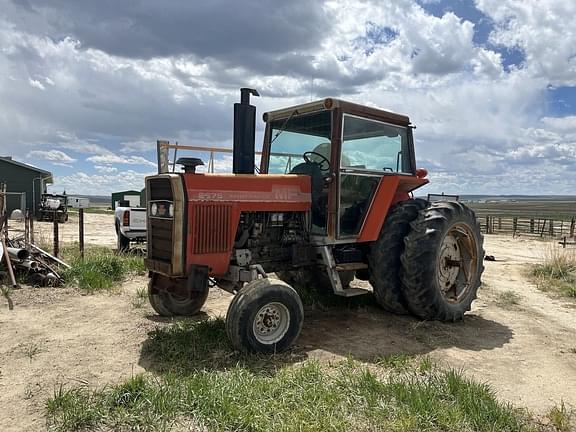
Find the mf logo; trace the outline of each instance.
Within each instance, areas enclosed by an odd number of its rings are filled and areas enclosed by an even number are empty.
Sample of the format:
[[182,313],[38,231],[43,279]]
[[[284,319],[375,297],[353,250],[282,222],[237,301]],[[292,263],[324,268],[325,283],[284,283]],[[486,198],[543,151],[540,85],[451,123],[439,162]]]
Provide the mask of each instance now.
[[277,187],[273,187],[272,192],[273,199],[279,201],[297,201],[299,197],[300,193],[298,189],[293,187],[279,187],[275,186]]

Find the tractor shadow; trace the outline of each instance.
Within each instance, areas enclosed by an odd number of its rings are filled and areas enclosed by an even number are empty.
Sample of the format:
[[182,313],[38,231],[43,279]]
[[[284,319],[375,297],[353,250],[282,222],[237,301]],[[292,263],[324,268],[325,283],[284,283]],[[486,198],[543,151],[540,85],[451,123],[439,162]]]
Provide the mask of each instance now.
[[252,355],[239,353],[233,349],[228,341],[224,318],[215,318],[204,313],[193,318],[169,319],[150,316],[149,319],[158,323],[157,328],[150,332],[142,347],[139,364],[145,369],[157,373],[176,372],[182,374],[189,374],[204,370],[224,370],[241,367],[258,374],[273,375],[284,366],[300,362],[309,358],[321,359],[350,357],[365,362],[372,363],[390,355],[424,355],[438,349],[453,348],[474,352],[502,347],[513,338],[513,331],[506,326],[473,313],[466,315],[464,321],[452,323],[422,321],[409,316],[400,316],[384,312],[369,301],[370,295],[359,301],[348,301],[326,307],[309,306],[305,308],[305,322],[301,335],[293,349],[285,353],[270,355]]
[[452,323],[422,321],[410,316],[400,316],[385,312],[373,305],[359,310],[345,310],[308,311],[305,324],[298,343],[304,351],[310,353],[320,351],[339,356],[351,356],[356,359],[367,362],[373,362],[380,358],[395,355],[424,355],[438,349],[453,348],[469,351],[491,350],[502,347],[513,338],[513,332],[508,326],[472,313],[466,314],[463,321]]

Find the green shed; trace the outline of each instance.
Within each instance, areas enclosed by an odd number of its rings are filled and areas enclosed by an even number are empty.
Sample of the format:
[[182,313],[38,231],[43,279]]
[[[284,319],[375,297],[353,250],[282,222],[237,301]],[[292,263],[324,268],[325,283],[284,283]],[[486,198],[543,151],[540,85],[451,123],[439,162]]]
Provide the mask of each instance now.
[[113,210],[119,205],[121,201],[127,201],[130,203],[129,207],[140,207],[141,191],[129,190],[127,191],[121,191],[112,193],[111,200],[111,206]]
[[41,195],[47,191],[47,184],[53,184],[53,178],[52,173],[42,169],[20,162],[14,160],[10,156],[0,157],[0,183],[6,183],[8,194],[6,204],[8,215],[15,209],[29,210],[35,215],[37,211],[41,200]]

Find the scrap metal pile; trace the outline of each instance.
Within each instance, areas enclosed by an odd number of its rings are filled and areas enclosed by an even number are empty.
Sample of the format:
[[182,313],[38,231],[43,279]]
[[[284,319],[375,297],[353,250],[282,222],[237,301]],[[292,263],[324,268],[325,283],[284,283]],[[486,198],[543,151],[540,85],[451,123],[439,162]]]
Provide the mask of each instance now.
[[61,267],[69,268],[67,264],[43,250],[34,244],[28,243],[22,238],[9,239],[6,243],[8,255],[13,269],[18,273],[22,274],[26,277],[29,284],[35,286],[57,286],[63,283],[63,280],[59,273]]
[[22,275],[28,283],[34,286],[57,286],[63,283],[63,279],[59,273],[62,268],[70,268],[66,263],[42,249],[34,243],[33,226],[32,216],[22,215],[20,211],[16,210],[16,215],[23,223],[23,229],[9,228],[8,219],[5,209],[2,186],[0,188],[0,281],[8,276],[13,287],[18,286],[15,275]]

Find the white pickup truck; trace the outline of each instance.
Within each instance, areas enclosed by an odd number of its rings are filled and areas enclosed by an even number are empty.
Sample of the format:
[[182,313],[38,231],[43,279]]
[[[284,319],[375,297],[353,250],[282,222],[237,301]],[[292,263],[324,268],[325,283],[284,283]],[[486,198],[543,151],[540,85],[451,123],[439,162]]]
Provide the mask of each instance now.
[[145,208],[125,207],[117,207],[115,210],[115,225],[117,237],[117,247],[118,251],[127,251],[130,247],[130,242],[144,242],[146,239],[146,235],[147,217]]

